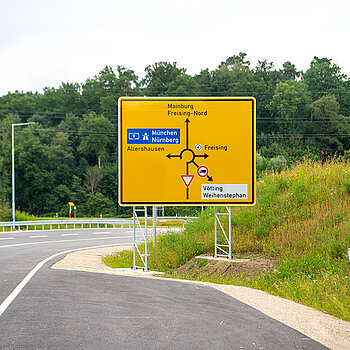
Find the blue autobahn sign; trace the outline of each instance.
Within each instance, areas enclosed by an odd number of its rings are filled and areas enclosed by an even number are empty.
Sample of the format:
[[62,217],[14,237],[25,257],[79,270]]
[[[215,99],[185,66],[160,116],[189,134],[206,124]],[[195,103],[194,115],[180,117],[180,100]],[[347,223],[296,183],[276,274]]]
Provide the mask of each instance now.
[[180,144],[180,129],[171,129],[167,128],[167,129],[154,128],[140,129],[133,128],[131,129],[127,129],[127,144]]

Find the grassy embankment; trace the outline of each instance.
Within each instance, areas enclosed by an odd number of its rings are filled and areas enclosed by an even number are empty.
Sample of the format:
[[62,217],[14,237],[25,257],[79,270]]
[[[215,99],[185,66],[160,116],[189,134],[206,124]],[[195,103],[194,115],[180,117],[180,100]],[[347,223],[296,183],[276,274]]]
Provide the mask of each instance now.
[[[189,271],[180,275],[175,269],[184,264],[196,255],[214,251],[214,221],[213,210],[209,207],[196,222],[188,224],[184,232],[158,236],[157,249],[149,248],[149,269],[165,272],[172,277],[205,280],[213,282],[240,285],[255,288],[310,306],[346,320],[350,322],[350,263],[347,255],[347,249],[350,245],[350,164],[334,161],[323,164],[306,161],[278,174],[265,174],[257,184],[257,206],[249,208],[232,208],[233,248],[234,256],[247,253],[251,253],[276,259],[276,266],[273,271],[261,276],[224,277],[218,274],[207,277]],[[127,251],[104,258],[110,267],[132,267],[132,252]]]

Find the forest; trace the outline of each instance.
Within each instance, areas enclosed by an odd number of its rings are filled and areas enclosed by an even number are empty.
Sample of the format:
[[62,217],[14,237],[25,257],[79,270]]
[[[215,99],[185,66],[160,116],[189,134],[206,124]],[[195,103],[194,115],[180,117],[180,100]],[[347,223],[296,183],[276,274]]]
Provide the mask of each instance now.
[[[287,60],[278,70],[272,62],[265,59],[257,62],[256,66],[252,67],[245,52],[226,58],[215,70],[204,69],[193,75],[188,74],[186,69],[176,63],[161,61],[147,66],[143,77],[138,77],[133,70],[118,65],[114,67],[106,66],[98,74],[82,83],[63,82],[58,88],[44,87],[42,93],[17,91],[0,96],[0,204],[10,207],[11,199],[11,123],[35,122],[35,124],[15,127],[16,209],[38,216],[68,216],[68,201],[73,201],[77,208],[76,217],[90,216],[95,218],[101,211],[105,217],[112,217],[130,215],[131,209],[118,206],[117,159],[118,118],[117,111],[117,99],[122,96],[254,96],[257,102],[257,176],[266,171],[279,171],[289,165],[305,158],[324,160],[330,157],[340,157],[347,159],[350,155],[350,80],[331,59],[314,57],[306,71],[298,71],[294,64]],[[197,209],[193,207],[167,207],[165,215],[194,215]]]

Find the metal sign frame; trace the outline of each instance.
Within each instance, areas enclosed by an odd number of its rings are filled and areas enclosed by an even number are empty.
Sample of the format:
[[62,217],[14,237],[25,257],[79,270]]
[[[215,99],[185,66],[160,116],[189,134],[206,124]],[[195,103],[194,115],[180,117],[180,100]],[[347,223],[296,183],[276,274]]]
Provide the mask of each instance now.
[[[141,269],[148,272],[148,251],[147,247],[148,243],[147,220],[147,207],[137,208],[135,205],[133,208],[133,270]],[[143,213],[145,222],[144,230],[142,227],[138,213],[138,212]],[[138,226],[141,232],[141,236],[138,240],[136,230]],[[139,256],[142,265],[137,265],[137,256]],[[140,249],[140,245],[144,244],[144,249],[143,253]]]
[[[220,257],[231,259],[232,255],[232,220],[231,207],[226,206],[224,212],[219,211],[217,206],[215,206],[215,247],[214,256],[215,258]],[[220,216],[228,216],[228,232],[226,232],[222,222],[220,219]],[[223,234],[224,238],[224,243],[218,243],[218,232],[220,228]]]

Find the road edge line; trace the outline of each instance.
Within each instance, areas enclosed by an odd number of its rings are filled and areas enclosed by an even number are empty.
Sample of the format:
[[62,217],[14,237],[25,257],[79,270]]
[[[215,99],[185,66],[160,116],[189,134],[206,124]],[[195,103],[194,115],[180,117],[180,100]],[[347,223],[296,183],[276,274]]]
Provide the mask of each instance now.
[[64,239],[53,241],[48,241],[30,242],[24,243],[12,244],[0,246],[0,249],[5,248],[16,247],[21,246],[34,245],[52,243],[71,242],[87,241],[96,240],[102,240],[118,238],[130,238],[130,236],[115,236],[111,237],[95,237],[91,238],[75,239]]
[[37,264],[5,299],[0,306],[0,318],[7,309],[23,289],[31,279],[40,269],[43,266],[49,261],[60,255],[66,254],[77,251],[90,249],[106,247],[111,246],[125,245],[125,243],[117,243],[113,244],[101,245],[96,246],[79,248],[68,250],[62,252],[56,253],[43,260]]

